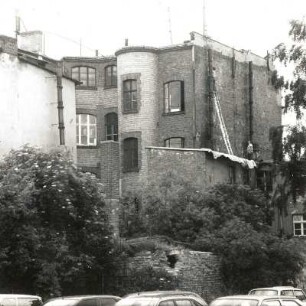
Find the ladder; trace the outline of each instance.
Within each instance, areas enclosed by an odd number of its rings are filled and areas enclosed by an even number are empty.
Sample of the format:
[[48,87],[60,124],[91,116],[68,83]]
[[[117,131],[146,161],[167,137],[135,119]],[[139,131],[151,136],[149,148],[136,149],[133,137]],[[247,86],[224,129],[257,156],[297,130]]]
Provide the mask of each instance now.
[[225,125],[222,113],[219,99],[215,90],[213,94],[213,99],[216,110],[217,115],[219,120],[221,131],[223,138],[228,154],[233,155],[233,153],[229,139],[228,133]]

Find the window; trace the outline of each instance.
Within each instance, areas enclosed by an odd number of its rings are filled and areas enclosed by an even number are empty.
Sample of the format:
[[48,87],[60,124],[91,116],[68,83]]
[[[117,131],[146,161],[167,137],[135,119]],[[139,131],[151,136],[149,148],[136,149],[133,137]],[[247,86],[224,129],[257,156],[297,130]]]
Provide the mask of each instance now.
[[85,299],[80,301],[77,305],[78,306],[98,306],[98,302],[97,299],[93,298],[94,299]]
[[171,300],[167,300],[169,301],[163,301],[159,303],[159,306],[175,306],[174,302]]
[[118,117],[116,113],[110,113],[105,116],[106,128],[106,140],[111,140],[118,141]]
[[184,146],[184,138],[178,137],[175,137],[167,139],[164,141],[164,146],[166,147],[179,148],[183,148]]
[[293,290],[282,290],[280,294],[280,295],[287,296],[293,296],[294,294],[293,295]]
[[292,300],[282,300],[282,305],[285,306],[296,306],[301,305],[296,302]]
[[93,87],[96,86],[96,70],[93,68],[82,66],[78,67],[76,67],[72,68],[72,78],[82,82],[81,86]]
[[273,189],[273,183],[271,170],[259,170],[257,173],[257,187],[263,191],[266,192],[271,192]]
[[306,234],[306,221],[304,215],[300,214],[301,215],[293,215],[293,224],[294,236],[305,236]]
[[86,114],[78,114],[76,117],[76,139],[77,145],[88,146],[92,145],[96,145],[96,138],[97,140],[96,131],[96,117],[92,115]]
[[235,184],[236,182],[236,175],[235,166],[229,166],[229,183],[231,184]]
[[124,170],[127,171],[137,171],[138,169],[138,139],[136,138],[128,138],[123,141],[124,152],[124,159],[123,157],[124,163]]
[[123,82],[123,110],[126,112],[133,112],[137,111],[137,81],[135,80],[127,80]]
[[182,81],[170,81],[172,82],[165,83],[164,86],[164,95],[165,113],[170,113],[175,112],[184,111],[184,82]]
[[117,66],[113,65],[109,66],[108,65],[105,69],[105,87],[116,87],[117,85]]
[[299,300],[304,301],[306,298],[306,297],[303,291],[301,290],[294,290],[294,294]]
[[265,302],[264,300],[261,306],[279,306],[281,305],[279,301],[277,300],[266,300]]
[[175,300],[176,305],[179,306],[192,306],[192,304],[190,300]]

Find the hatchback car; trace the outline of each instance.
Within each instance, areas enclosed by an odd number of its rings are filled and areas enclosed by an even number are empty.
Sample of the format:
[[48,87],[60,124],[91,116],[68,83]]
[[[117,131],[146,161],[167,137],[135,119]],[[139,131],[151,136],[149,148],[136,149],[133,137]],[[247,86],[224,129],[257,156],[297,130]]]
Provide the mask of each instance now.
[[11,294],[0,294],[0,305],[3,306],[40,306],[42,305],[42,301],[41,297],[35,295]]
[[283,296],[271,296],[249,295],[237,295],[235,296],[227,296],[218,298],[214,300],[210,303],[210,306],[301,306],[304,304],[300,300],[295,297]]
[[105,295],[84,295],[82,296],[68,296],[55,298],[47,301],[44,305],[45,306],[112,306],[121,299],[121,298],[117,296]]
[[142,292],[130,294],[121,299],[115,306],[207,306],[207,303],[197,294],[192,292],[178,291],[151,291],[149,292]]
[[272,296],[276,295],[287,296],[293,296],[297,297],[300,301],[306,302],[306,296],[303,290],[298,288],[295,288],[291,286],[274,286],[276,287],[259,288],[253,289],[249,291],[249,295],[267,295]]

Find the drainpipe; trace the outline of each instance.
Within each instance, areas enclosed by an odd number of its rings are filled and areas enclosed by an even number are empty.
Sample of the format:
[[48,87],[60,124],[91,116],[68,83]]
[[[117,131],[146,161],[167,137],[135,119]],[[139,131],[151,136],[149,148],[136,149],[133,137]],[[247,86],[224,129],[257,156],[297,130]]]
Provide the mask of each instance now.
[[249,63],[249,139],[252,143],[253,141],[253,132],[254,134],[253,127],[253,64],[251,60]]
[[195,89],[195,48],[193,44],[192,49],[192,71],[193,89],[193,148],[199,147],[197,145],[197,134],[196,125],[197,127],[196,120],[196,106]]
[[63,108],[64,110],[63,100],[63,96],[62,91],[63,93],[62,78],[62,64],[63,63],[59,62],[57,64],[57,98],[58,118],[58,123],[59,133],[60,145],[65,145],[65,136],[64,132],[65,130],[64,121]]
[[213,50],[209,49],[207,50],[208,54],[208,114],[208,139],[210,143],[210,147],[213,151],[214,149],[214,144],[213,125],[213,116],[214,108],[213,104],[214,94],[214,80],[213,76],[212,57],[212,51]]

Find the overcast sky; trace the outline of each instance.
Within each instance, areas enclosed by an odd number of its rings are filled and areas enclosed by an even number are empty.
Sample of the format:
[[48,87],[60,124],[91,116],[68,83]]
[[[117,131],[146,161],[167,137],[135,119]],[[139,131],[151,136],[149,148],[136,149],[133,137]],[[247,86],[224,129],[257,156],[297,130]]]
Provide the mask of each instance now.
[[[14,36],[15,24],[15,11],[19,12],[22,21],[21,30],[42,30],[46,36],[46,55],[57,57],[68,55],[94,55],[97,48],[102,55],[110,55],[123,46],[127,37],[130,45],[165,46],[172,43],[177,44],[189,39],[189,34],[192,30],[203,34],[203,0],[86,0],[82,1],[72,0],[11,0],[1,2],[0,13],[0,34]],[[205,5],[207,32],[212,38],[238,49],[249,49],[256,54],[265,56],[267,51],[286,39],[289,27],[288,23],[290,19],[302,19],[306,12],[306,0],[205,0]],[[82,48],[77,44],[82,40]]]

